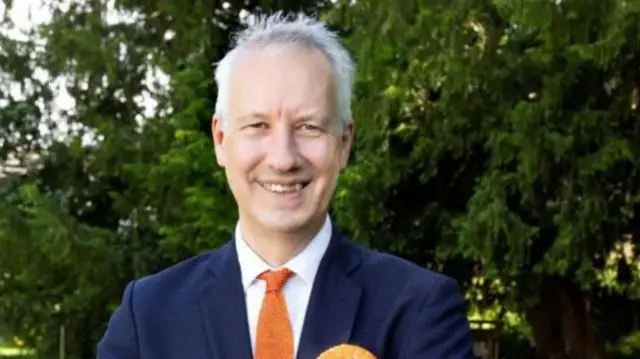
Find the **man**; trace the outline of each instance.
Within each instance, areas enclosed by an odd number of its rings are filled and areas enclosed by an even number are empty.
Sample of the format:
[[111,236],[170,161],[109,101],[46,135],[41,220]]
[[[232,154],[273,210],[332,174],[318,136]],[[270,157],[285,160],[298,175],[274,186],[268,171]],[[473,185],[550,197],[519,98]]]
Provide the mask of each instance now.
[[339,173],[347,164],[354,134],[350,108],[354,67],[349,54],[320,22],[304,17],[292,19],[276,14],[259,20],[238,36],[236,47],[223,58],[215,72],[219,92],[212,126],[216,160],[225,170],[229,185],[238,205],[239,219],[234,237],[223,247],[187,260],[161,272],[132,282],[126,287],[121,305],[110,319],[107,331],[98,345],[98,359],[183,359],[208,358],[231,359],[314,359],[329,348],[342,344],[356,345],[379,358],[410,359],[473,359],[470,332],[459,287],[453,280],[390,255],[373,252],[350,243],[333,225],[327,214]]

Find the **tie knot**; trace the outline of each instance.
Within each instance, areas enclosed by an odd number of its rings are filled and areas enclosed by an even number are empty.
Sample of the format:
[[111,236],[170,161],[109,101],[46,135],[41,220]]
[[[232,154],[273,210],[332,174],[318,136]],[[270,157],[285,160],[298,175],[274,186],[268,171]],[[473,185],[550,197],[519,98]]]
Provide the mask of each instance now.
[[291,270],[285,268],[275,271],[266,271],[259,275],[258,278],[267,281],[266,290],[267,293],[272,292],[279,292],[283,287],[287,281],[293,274]]

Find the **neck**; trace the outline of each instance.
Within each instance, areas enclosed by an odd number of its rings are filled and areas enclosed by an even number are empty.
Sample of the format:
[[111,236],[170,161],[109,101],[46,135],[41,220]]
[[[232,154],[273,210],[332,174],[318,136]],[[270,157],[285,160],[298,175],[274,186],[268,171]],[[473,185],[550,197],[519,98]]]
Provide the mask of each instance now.
[[324,224],[325,216],[319,220],[315,220],[311,223],[303,228],[292,232],[283,232],[250,224],[249,221],[240,220],[239,224],[242,232],[243,239],[265,262],[274,267],[279,267],[286,263],[304,250],[304,249],[318,233]]

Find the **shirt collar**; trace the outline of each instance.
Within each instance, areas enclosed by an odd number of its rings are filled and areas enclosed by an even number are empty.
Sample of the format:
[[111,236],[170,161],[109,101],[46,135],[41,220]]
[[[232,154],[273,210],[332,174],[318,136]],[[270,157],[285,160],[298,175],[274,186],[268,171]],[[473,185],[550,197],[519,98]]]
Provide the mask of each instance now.
[[[303,250],[297,255],[282,266],[291,270],[307,284],[312,285],[321,260],[325,253],[330,241],[332,233],[332,228],[329,216],[327,216],[321,229]],[[260,274],[267,270],[279,269],[271,266],[267,263],[258,255],[252,249],[243,238],[239,223],[237,223],[235,231],[235,243],[241,270],[243,289],[246,291]]]

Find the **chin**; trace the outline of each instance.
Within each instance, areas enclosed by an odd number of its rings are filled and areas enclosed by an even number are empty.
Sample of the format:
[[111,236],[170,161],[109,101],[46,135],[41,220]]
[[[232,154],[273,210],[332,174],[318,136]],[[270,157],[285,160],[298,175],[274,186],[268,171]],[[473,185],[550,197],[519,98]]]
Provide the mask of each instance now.
[[310,225],[313,221],[314,216],[309,214],[297,213],[291,213],[287,211],[274,211],[267,214],[257,216],[258,221],[263,226],[272,230],[280,232],[296,232]]

